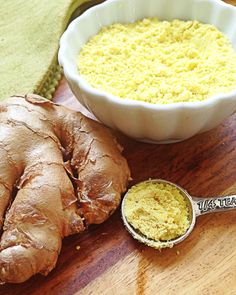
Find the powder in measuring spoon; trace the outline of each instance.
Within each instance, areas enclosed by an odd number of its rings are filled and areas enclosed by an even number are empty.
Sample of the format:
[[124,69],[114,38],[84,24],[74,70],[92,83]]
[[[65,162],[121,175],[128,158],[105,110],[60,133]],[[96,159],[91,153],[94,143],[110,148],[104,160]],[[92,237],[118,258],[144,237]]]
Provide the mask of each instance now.
[[146,237],[155,241],[169,241],[183,235],[187,231],[190,226],[190,216],[189,209],[184,197],[178,189],[166,183],[161,183],[149,181],[146,181],[132,187],[128,192],[124,206],[124,213],[128,222],[132,227],[140,232]]

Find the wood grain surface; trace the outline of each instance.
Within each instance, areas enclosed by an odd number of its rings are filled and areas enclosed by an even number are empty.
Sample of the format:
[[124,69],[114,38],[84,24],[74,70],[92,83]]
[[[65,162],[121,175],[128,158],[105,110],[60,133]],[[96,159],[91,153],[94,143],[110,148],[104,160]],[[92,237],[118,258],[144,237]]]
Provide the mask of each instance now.
[[[160,252],[134,241],[123,227],[119,208],[112,217],[102,225],[92,227],[85,233],[64,239],[62,250],[56,268],[46,277],[37,275],[25,283],[17,285],[9,284],[0,287],[0,295],[54,294],[71,295],[69,294],[120,295],[136,294],[141,295],[157,294],[164,295],[189,294],[193,295],[224,294],[236,295],[236,213],[233,211],[225,213],[217,213],[199,217],[196,227],[191,235],[187,240],[171,249],[165,249]],[[233,115],[215,129],[180,143],[165,145],[156,145],[137,142],[117,133],[119,141],[124,145],[124,154],[128,161],[132,174],[133,180],[130,185],[149,178],[161,178],[175,182],[184,187],[194,196],[212,196],[236,193],[236,115]],[[81,106],[69,90],[67,83],[63,78],[53,100],[74,109],[80,111],[88,116],[94,117]],[[236,1],[228,1],[236,5]],[[80,245],[79,251],[75,248]]]

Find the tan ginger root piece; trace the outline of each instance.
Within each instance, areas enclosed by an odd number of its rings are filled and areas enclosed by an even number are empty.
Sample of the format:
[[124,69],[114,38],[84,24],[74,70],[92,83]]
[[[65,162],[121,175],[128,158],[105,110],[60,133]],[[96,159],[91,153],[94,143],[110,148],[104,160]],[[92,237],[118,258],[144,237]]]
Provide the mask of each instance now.
[[0,243],[0,283],[8,282],[19,283],[26,280],[36,273],[47,275],[55,266],[61,247],[63,237],[81,232],[91,223],[99,224],[106,220],[119,204],[121,193],[125,191],[130,174],[126,160],[122,157],[120,148],[107,128],[77,112],[55,104],[35,95],[28,95],[8,98],[4,103],[0,104],[0,201],[0,225],[3,231]]

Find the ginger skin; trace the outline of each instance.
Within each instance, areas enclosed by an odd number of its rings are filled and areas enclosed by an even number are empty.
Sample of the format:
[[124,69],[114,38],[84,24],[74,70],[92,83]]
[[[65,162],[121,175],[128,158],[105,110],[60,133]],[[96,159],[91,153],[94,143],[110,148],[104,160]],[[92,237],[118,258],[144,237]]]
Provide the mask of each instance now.
[[48,101],[41,97],[31,94],[24,96],[17,96],[7,99],[0,106],[0,227],[2,231],[2,236],[0,242],[0,283],[19,283],[25,281],[38,272],[46,276],[55,267],[60,251],[63,237],[81,232],[91,223],[99,224],[106,220],[119,205],[121,193],[125,191],[130,176],[130,172],[126,161],[121,154],[121,149],[107,128],[83,115]]

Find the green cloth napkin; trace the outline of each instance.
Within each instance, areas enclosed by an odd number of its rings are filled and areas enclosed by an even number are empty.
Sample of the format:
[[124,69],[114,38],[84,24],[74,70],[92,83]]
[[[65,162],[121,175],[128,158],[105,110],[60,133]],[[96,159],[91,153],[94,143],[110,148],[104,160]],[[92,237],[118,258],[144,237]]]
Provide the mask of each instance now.
[[88,7],[81,7],[82,4],[86,5],[95,4],[102,1],[76,0],[0,0],[0,100],[17,93],[36,93],[51,99],[59,80],[61,76],[61,69],[57,62],[57,55],[60,36],[64,31],[74,11],[80,6],[79,12]]

